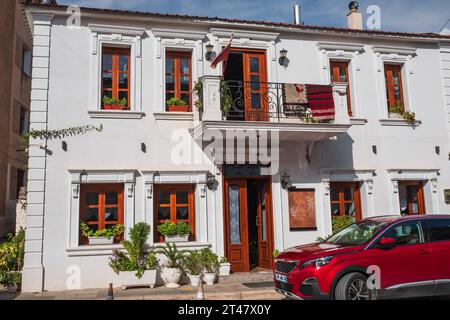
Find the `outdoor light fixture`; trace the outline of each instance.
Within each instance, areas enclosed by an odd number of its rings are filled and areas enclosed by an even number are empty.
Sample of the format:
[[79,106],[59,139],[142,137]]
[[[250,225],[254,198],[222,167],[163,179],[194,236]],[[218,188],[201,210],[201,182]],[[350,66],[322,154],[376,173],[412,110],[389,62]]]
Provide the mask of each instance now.
[[206,180],[206,185],[209,190],[213,191],[217,190],[218,184],[217,180],[216,180],[214,175],[213,174],[209,172],[207,175]]
[[287,61],[288,61],[287,56],[288,51],[285,49],[281,50],[280,53],[279,63],[281,66],[285,66]]
[[206,49],[207,51],[205,55],[205,59],[209,62],[211,61],[213,56],[213,51],[214,47],[210,42],[207,46],[206,44]]
[[290,176],[285,172],[282,177],[281,181],[281,185],[283,189],[287,189],[287,188],[289,185],[290,180]]

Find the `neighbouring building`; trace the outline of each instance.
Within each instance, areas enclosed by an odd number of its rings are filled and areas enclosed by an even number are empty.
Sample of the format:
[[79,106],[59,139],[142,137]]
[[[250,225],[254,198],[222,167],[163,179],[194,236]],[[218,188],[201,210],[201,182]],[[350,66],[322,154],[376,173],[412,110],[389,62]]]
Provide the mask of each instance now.
[[[107,266],[112,250],[121,247],[120,243],[93,246],[79,233],[81,220],[97,230],[124,223],[127,232],[135,223],[144,221],[152,226],[149,246],[160,246],[164,240],[155,227],[164,220],[188,222],[193,230],[188,242],[177,243],[180,248],[197,249],[208,246],[231,262],[233,271],[249,271],[256,267],[271,268],[273,250],[311,242],[332,232],[332,218],[347,215],[357,220],[376,215],[450,213],[450,204],[445,202],[444,191],[450,188],[449,59],[450,37],[438,34],[419,34],[364,30],[359,12],[354,7],[348,15],[349,28],[312,27],[300,23],[291,24],[87,8],[82,8],[78,26],[76,11],[60,5],[27,5],[26,12],[34,37],[31,129],[58,129],[86,125],[103,126],[103,131],[44,141],[31,139],[29,152],[28,195],[25,266],[23,272],[23,291],[60,290],[77,287],[78,279],[81,288],[105,287],[111,282],[117,285],[117,275]],[[232,39],[228,63],[210,64]]]
[[31,77],[32,35],[23,10],[22,0],[9,0],[0,2],[0,36],[2,44],[0,50],[0,80],[2,91],[0,98],[0,228],[0,238],[15,230],[15,223],[16,205],[20,189],[26,184],[26,160],[21,135],[28,130],[31,87]]

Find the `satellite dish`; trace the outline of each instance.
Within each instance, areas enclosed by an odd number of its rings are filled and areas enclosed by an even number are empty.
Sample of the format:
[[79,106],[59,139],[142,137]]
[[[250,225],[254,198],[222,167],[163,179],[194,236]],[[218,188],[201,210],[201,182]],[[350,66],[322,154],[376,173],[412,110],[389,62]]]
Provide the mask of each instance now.
[[359,9],[359,5],[357,1],[351,1],[349,4],[349,9],[352,10],[357,10]]

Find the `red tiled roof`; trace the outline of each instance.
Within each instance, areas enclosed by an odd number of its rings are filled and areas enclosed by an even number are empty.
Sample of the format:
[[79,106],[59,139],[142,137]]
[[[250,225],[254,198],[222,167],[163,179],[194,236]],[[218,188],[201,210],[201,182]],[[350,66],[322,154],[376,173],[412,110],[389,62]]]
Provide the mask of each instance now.
[[[91,8],[85,7],[80,7],[80,9],[88,12],[111,13],[125,14],[174,19],[180,19],[188,21],[202,21],[223,22],[233,24],[233,23],[264,26],[269,27],[281,27],[301,30],[330,32],[356,34],[363,34],[371,36],[381,36],[398,37],[432,39],[439,39],[450,40],[450,36],[433,33],[420,33],[398,32],[374,30],[356,30],[344,28],[308,25],[298,25],[290,23],[264,21],[260,20],[254,20],[236,19],[217,17],[186,15],[138,11],[114,9]],[[62,9],[66,10],[68,6],[56,4],[49,5],[41,4],[32,4],[32,3],[27,6],[44,6],[48,8]]]

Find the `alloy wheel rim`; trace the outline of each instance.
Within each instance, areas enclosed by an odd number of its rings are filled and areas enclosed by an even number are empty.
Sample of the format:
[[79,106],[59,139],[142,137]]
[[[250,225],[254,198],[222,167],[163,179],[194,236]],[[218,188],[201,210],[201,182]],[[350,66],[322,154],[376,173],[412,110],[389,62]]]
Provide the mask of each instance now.
[[348,294],[349,300],[369,300],[369,291],[366,284],[366,281],[361,279],[354,279],[356,280],[352,281],[348,289]]

